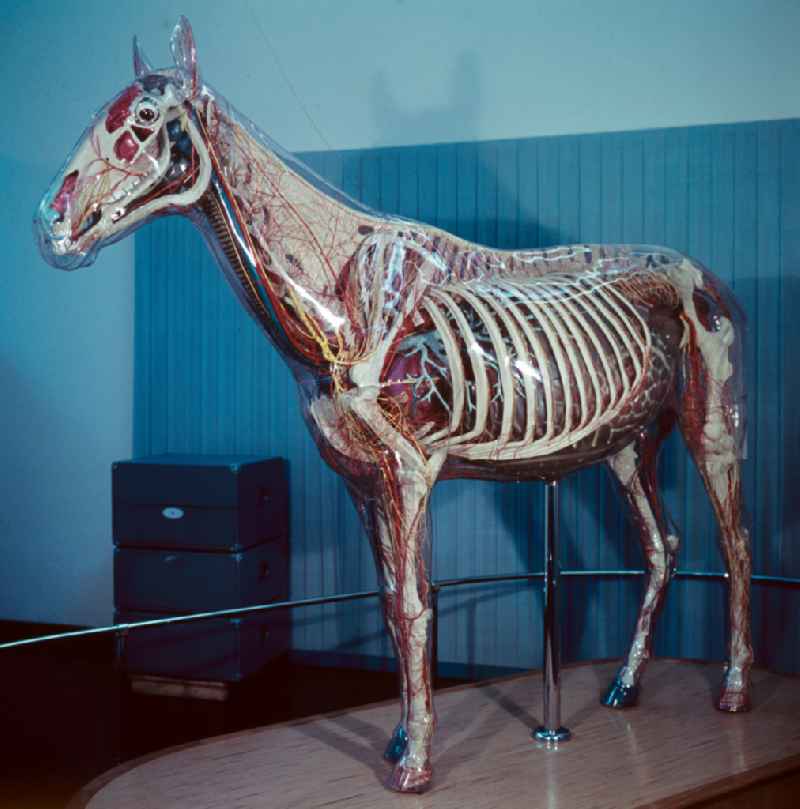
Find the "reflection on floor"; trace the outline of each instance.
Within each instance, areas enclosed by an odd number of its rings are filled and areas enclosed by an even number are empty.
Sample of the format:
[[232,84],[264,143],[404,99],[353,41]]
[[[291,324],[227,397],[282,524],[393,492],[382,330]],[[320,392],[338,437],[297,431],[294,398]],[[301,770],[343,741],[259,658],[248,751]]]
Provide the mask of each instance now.
[[563,670],[562,719],[573,732],[572,740],[553,749],[536,743],[531,735],[542,700],[542,678],[538,672],[438,692],[436,704],[438,724],[432,760],[434,777],[431,790],[420,796],[399,795],[385,789],[392,770],[380,756],[388,728],[396,721],[396,701],[310,719],[235,733],[150,756],[131,767],[124,766],[88,788],[73,809],[293,809],[564,809],[797,809],[800,790],[800,736],[797,729],[800,701],[797,679],[756,669],[753,673],[753,712],[733,715],[714,710],[711,697],[719,682],[720,665],[661,659],[650,664],[640,707],[618,712],[602,706],[598,697],[619,666],[616,662],[575,664]]
[[[206,737],[397,697],[398,689],[395,674],[294,665],[285,660],[276,661],[262,673],[234,689],[227,703],[132,694],[126,680],[115,673],[109,640],[100,638],[57,643],[25,650],[0,651],[0,729],[3,752],[0,758],[0,809],[61,809],[82,785],[113,766],[152,751]],[[0,622],[0,641],[26,636],[31,628]],[[440,680],[441,687],[464,681]]]

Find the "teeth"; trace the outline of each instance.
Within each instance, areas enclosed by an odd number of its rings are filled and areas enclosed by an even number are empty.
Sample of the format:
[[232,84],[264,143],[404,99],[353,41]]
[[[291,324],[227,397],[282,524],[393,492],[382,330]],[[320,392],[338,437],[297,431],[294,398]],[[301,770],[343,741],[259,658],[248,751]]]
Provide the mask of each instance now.
[[152,178],[151,174],[150,176],[141,177],[135,180],[133,184],[125,188],[112,198],[106,202],[106,205],[113,205],[134,193],[139,186],[146,182],[149,182]]

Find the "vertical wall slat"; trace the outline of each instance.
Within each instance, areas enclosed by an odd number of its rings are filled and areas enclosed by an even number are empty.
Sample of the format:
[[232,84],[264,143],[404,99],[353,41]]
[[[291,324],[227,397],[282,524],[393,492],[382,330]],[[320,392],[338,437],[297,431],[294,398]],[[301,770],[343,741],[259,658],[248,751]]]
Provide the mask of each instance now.
[[[663,194],[663,235],[665,244],[684,253],[688,250],[688,192],[689,186],[688,155],[688,133],[684,130],[668,130],[663,133],[664,165]],[[681,441],[674,433],[667,442],[663,452],[662,474],[664,481],[664,498],[666,507],[675,522],[682,540],[680,563],[688,569],[702,567],[697,549],[701,543],[693,540],[687,487],[691,485],[693,469]],[[684,582],[673,582],[664,612],[672,612],[677,625],[673,629],[677,646],[687,654],[692,653],[693,634],[695,624],[681,607],[686,597]],[[667,639],[659,632],[658,644]],[[663,646],[658,645],[659,651],[663,652]]]
[[[476,176],[475,183],[476,239],[479,243],[496,245],[498,241],[498,146],[496,142],[476,144],[475,155]],[[498,486],[484,483],[478,486],[479,496],[476,500],[473,513],[481,528],[475,532],[476,543],[473,564],[476,571],[497,572],[499,551],[504,531],[504,524],[498,508]],[[479,663],[489,663],[497,660],[501,650],[496,632],[499,604],[501,600],[505,605],[504,588],[498,586],[490,598],[486,598],[486,593],[476,589],[475,596],[478,600],[476,604],[474,630],[475,660]],[[505,615],[511,635],[514,631],[514,612],[510,612]],[[494,518],[487,519],[483,516],[490,512]]]
[[[458,504],[452,495],[456,488],[448,482],[436,487],[432,496],[432,514],[442,516],[433,520],[432,542],[433,567],[436,578],[449,578],[457,575],[459,555],[463,548],[459,528]],[[448,144],[435,146],[436,159],[432,166],[436,172],[436,210],[435,225],[453,232],[458,228],[457,173],[457,150],[455,145]],[[461,602],[461,595],[453,591],[444,591],[440,597],[439,643],[440,657],[444,660],[465,660],[459,646],[462,638],[461,625],[462,610],[456,608]],[[446,525],[447,531],[441,529]]]
[[776,574],[779,569],[780,542],[783,534],[782,507],[784,457],[784,442],[779,432],[768,427],[782,423],[781,390],[783,379],[781,364],[781,346],[785,340],[780,287],[781,200],[780,143],[781,126],[771,123],[758,124],[757,141],[757,264],[750,268],[759,290],[754,321],[749,324],[750,338],[754,347],[751,402],[755,397],[758,416],[755,435],[751,433],[749,444],[750,463],[758,468],[755,498],[749,501],[751,521],[757,504],[758,510],[758,533],[753,539],[756,568],[768,574]]
[[518,180],[518,241],[514,246],[533,248],[541,246],[539,223],[540,223],[539,204],[539,150],[540,142],[534,139],[519,141],[517,162]]

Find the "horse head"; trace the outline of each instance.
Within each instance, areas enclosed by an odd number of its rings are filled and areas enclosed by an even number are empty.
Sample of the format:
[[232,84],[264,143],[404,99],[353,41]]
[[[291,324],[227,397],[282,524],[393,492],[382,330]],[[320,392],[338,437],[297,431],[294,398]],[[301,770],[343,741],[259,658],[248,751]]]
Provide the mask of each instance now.
[[201,92],[193,35],[188,21],[181,16],[170,41],[175,65],[170,69],[153,70],[134,37],[133,58],[136,80],[103,107],[95,116],[39,204],[34,222],[42,255],[52,265],[69,270],[91,264],[100,248],[126,236],[149,218],[167,213],[187,213],[207,189],[212,168],[193,108]]

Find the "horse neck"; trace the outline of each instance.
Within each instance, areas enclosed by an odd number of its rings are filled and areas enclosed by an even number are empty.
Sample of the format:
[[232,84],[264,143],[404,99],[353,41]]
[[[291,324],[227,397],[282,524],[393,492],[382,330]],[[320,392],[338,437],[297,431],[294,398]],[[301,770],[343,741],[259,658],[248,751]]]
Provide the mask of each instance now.
[[211,185],[199,206],[208,224],[204,230],[234,289],[258,322],[285,355],[316,367],[330,362],[329,349],[333,330],[338,345],[351,333],[347,311],[338,291],[340,278],[363,236],[358,232],[369,216],[346,206],[307,181],[267,144],[257,139],[234,115],[209,102],[203,115],[206,141],[213,168]]

